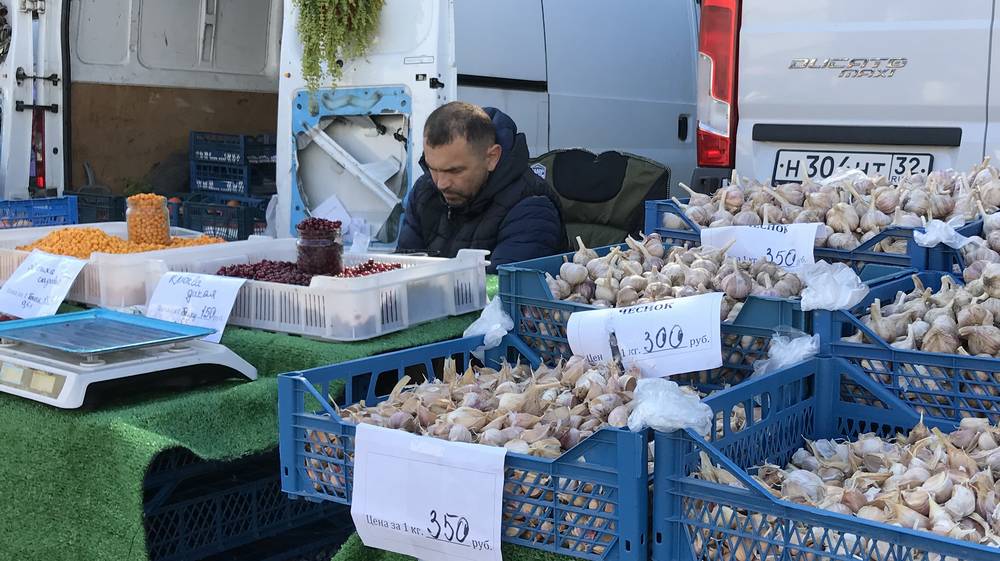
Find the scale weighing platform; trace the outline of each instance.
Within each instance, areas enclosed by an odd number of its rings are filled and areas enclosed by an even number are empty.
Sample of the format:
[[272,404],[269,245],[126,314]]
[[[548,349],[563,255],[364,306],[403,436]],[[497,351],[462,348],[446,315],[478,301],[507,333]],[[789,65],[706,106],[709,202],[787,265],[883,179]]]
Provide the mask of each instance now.
[[196,339],[212,334],[214,330],[168,322],[147,317],[104,310],[93,310],[41,318],[0,323],[0,391],[66,409],[82,407],[88,386],[95,383],[202,365],[212,365],[232,371],[253,380],[257,378],[256,369],[226,347]]

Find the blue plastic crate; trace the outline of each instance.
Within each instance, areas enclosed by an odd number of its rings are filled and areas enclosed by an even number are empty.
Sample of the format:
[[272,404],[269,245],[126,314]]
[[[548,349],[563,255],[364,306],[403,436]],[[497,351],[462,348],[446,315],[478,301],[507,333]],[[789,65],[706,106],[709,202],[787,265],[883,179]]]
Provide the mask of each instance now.
[[[654,434],[656,464],[654,473],[652,558],[656,561],[688,561],[714,559],[813,559],[883,561],[995,561],[1000,553],[997,549],[791,503],[774,497],[751,477],[753,467],[768,463],[785,466],[793,453],[806,444],[806,439],[853,438],[870,431],[886,438],[909,430],[919,422],[920,414],[881,385],[856,371],[848,361],[824,356],[708,397],[705,401],[716,414],[717,431],[707,440],[689,430]],[[713,463],[736,478],[745,488],[737,488],[690,476],[700,467],[700,452],[707,454]],[[951,431],[956,424],[925,419],[926,425]],[[755,411],[744,415],[746,422],[731,422],[737,411]]]
[[[611,428],[602,430],[558,459],[550,460],[508,453],[506,461],[505,511],[519,512],[525,505],[541,507],[517,522],[504,521],[504,541],[587,559],[646,559],[647,504],[646,435]],[[279,438],[282,461],[283,489],[295,497],[349,504],[351,495],[351,454],[354,426],[340,421],[327,396],[338,395],[344,386],[344,396],[336,401],[341,406],[363,400],[370,405],[382,400],[404,374],[417,380],[440,371],[444,358],[454,358],[460,370],[469,364],[471,351],[482,344],[482,337],[469,337],[307,371],[284,374],[279,377]],[[693,386],[706,393],[739,384],[751,374],[753,361],[766,357],[772,333],[764,329],[723,326],[723,368],[671,377],[680,384]],[[566,522],[567,507],[534,498],[549,493],[567,493],[586,484],[593,484],[593,507],[572,509],[578,514],[604,521],[588,525]],[[487,353],[486,364],[497,367],[502,359],[512,362],[519,360],[536,366],[542,362],[538,354],[517,338],[509,335],[497,349]],[[539,529],[547,522],[554,524],[548,532]],[[585,455],[586,464],[576,461]]]
[[[867,264],[877,264],[924,270],[959,271],[965,267],[959,252],[942,244],[933,248],[925,248],[917,245],[913,239],[914,228],[890,228],[883,231],[853,250],[841,250],[829,248],[815,248],[814,253],[816,261],[842,262],[859,270]],[[688,218],[672,200],[647,201],[645,216],[645,233],[657,233],[670,243],[688,242],[700,243],[700,227]],[[897,254],[873,251],[874,246],[888,238],[903,238],[908,240],[907,254]],[[681,218],[688,229],[668,229],[663,227],[663,216],[671,213]],[[956,230],[964,236],[978,235],[982,230],[982,223],[979,219]]]
[[[813,322],[817,333],[821,336],[821,353],[839,357],[855,366],[857,370],[883,386],[929,418],[950,421],[972,416],[989,418],[994,422],[1000,422],[1000,359],[962,355],[895,349],[864,325],[859,318],[877,297],[885,304],[892,300],[898,291],[908,292],[915,287],[911,276],[906,276],[873,288],[864,301],[851,311],[817,312]],[[925,286],[935,291],[940,288],[942,272],[925,272],[917,275]],[[873,343],[854,343],[841,340],[845,336],[855,334],[860,329]]]
[[[514,332],[544,360],[551,361],[571,355],[566,333],[569,317],[572,313],[596,309],[590,305],[559,300],[554,297],[545,280],[545,273],[556,276],[565,258],[572,259],[572,252],[567,254],[540,258],[499,267],[499,293],[506,311],[514,321]],[[773,329],[778,326],[786,326],[808,332],[812,329],[812,312],[802,312],[799,300],[752,296],[747,298],[734,324],[740,326]],[[904,269],[888,266],[869,266],[862,271],[862,280],[873,283],[884,282],[901,274]],[[595,249],[600,256],[606,255],[614,245]]]
[[[151,561],[184,561],[202,558],[309,525],[343,511],[339,505],[314,503],[290,500],[282,493],[276,451],[230,462],[190,461],[189,457],[169,451],[165,454],[179,459],[154,461],[155,473],[148,474],[145,484],[144,520],[147,552]],[[339,523],[350,529],[350,518]]]
[[[244,240],[253,235],[264,235],[266,228],[266,217],[267,199],[247,197],[234,197],[204,193],[196,193],[183,202],[181,213],[182,219],[182,227],[230,241]],[[237,201],[241,206],[230,206],[228,201]]]
[[[647,556],[648,497],[647,434],[606,427],[555,460],[508,452],[505,461],[504,512],[518,513],[516,517],[504,517],[502,532],[504,541],[532,548],[594,560],[644,560]],[[279,377],[279,438],[282,462],[282,487],[290,496],[349,505],[352,493],[352,455],[355,425],[341,421],[328,397],[342,383],[345,391],[340,405],[363,401],[372,405],[383,399],[403,375],[434,377],[447,357],[454,357],[460,370],[469,364],[471,351],[482,344],[482,337],[469,337],[301,372],[286,373]],[[537,358],[515,339],[509,338],[486,358],[488,364],[499,366],[499,358],[517,355],[537,366]],[[583,498],[581,506],[551,499],[556,496]]]
[[190,185],[192,191],[206,191],[239,195],[248,195],[251,183],[251,171],[249,166],[242,165],[192,161],[190,169],[191,176]]
[[4,229],[69,225],[78,223],[78,215],[77,198],[73,196],[63,196],[65,197],[34,199],[0,201],[0,229]]
[[190,142],[189,155],[192,162],[206,162],[241,165],[276,162],[276,138],[270,135],[252,135],[230,134],[193,131],[190,134]]

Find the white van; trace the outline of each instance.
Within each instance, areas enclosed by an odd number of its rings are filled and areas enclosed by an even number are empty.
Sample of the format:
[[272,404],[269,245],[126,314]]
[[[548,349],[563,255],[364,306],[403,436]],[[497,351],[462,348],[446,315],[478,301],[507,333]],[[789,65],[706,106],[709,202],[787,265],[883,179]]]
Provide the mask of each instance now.
[[[278,189],[281,199],[279,235],[298,213],[308,213],[323,204],[345,163],[325,161],[314,147],[291,154],[291,120],[298,91],[296,62],[282,43],[282,35],[295,32],[284,20],[290,12],[291,0],[103,0],[99,2],[14,1],[0,23],[0,84],[3,122],[0,179],[3,198],[26,198],[29,180],[28,150],[32,140],[32,113],[37,114],[44,147],[39,165],[40,182],[61,193],[63,187],[84,185],[83,163],[90,163],[100,182],[119,190],[142,179],[155,169],[182,180],[190,130],[279,134]],[[386,0],[379,42],[367,61],[357,61],[358,72],[345,74],[344,87],[401,85],[411,96],[436,86],[436,104],[456,97],[507,110],[527,135],[533,155],[564,147],[583,147],[593,151],[620,150],[650,157],[672,168],[674,178],[686,179],[694,165],[693,117],[695,106],[694,74],[696,19],[696,1],[636,0],[612,6],[602,0]],[[403,161],[394,169],[381,165],[372,175],[400,200],[418,175],[420,120],[408,122],[412,130],[388,130],[372,149],[371,127],[354,119],[345,130],[326,131],[365,170],[392,157]],[[288,180],[292,164],[301,164],[301,173],[314,175],[300,184]],[[4,35],[9,32],[9,49],[4,52]],[[380,190],[381,203],[388,200],[387,190]],[[302,191],[296,201],[289,190]],[[425,17],[433,12],[446,19]]]
[[827,177],[838,167],[858,168],[893,178],[903,174],[950,168],[967,169],[987,156],[1000,157],[1000,89],[997,85],[1000,48],[994,2],[971,0],[928,2],[843,0],[834,2],[703,0],[699,51],[698,128],[698,164],[695,181],[706,191],[734,169],[742,176],[778,182]]

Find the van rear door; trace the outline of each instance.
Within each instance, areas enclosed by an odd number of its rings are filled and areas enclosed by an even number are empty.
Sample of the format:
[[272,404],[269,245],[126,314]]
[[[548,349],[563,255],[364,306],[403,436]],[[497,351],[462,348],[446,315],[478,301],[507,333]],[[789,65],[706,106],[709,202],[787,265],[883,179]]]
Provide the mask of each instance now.
[[934,169],[967,168],[983,157],[993,3],[971,0],[942,3],[885,2],[873,3],[862,0],[807,2],[773,0],[743,3],[739,48],[738,110],[736,169],[742,176],[791,182],[804,176],[827,177],[840,167],[853,167],[891,177]]

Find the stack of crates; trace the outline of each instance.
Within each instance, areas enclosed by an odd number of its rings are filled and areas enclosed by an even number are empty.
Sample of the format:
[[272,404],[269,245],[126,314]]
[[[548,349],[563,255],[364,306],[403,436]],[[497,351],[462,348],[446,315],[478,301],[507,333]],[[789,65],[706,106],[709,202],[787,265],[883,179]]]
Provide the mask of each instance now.
[[193,131],[190,135],[190,183],[192,192],[224,193],[229,195],[250,196],[274,193],[274,163],[276,159],[276,139],[270,135],[249,135],[227,134]]
[[231,241],[242,240],[250,236],[263,234],[266,228],[266,208],[270,197],[275,191],[276,139],[270,135],[241,135],[192,131],[190,137],[190,186],[192,193],[172,215],[181,226]]

